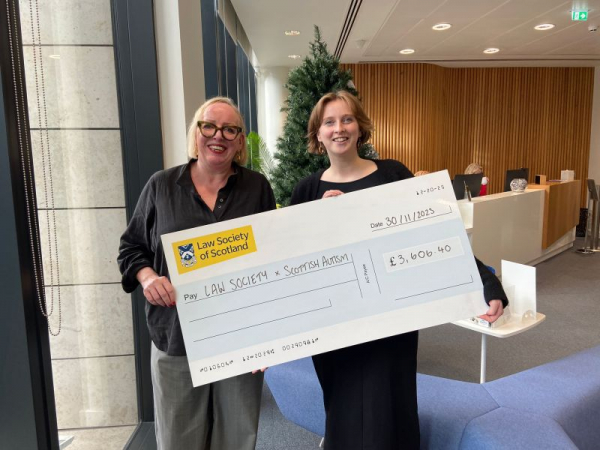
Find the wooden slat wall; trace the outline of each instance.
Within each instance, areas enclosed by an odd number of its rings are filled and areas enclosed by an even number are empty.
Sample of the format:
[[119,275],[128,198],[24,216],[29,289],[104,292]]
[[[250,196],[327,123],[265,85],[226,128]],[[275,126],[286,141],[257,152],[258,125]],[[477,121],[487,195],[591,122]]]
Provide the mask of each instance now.
[[[471,161],[481,164],[490,181],[487,192],[494,193],[503,191],[505,170],[528,167],[532,183],[535,174],[546,174],[549,179],[559,179],[561,169],[573,169],[577,179],[585,180],[588,175],[594,68],[448,68],[425,64],[347,64],[342,66],[351,70],[366,111],[373,121],[376,129],[372,141],[382,158],[391,158],[403,161],[412,171],[423,170],[434,171],[448,169],[451,176],[462,172]],[[582,183],[582,207],[586,200],[585,183]]]

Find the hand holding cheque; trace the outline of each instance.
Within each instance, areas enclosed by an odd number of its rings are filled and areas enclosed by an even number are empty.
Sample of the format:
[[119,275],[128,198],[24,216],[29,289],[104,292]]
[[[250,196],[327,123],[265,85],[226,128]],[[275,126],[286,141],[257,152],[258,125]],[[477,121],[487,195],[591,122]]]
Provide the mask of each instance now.
[[199,385],[291,360],[393,335],[486,313],[481,281],[455,200],[447,172],[438,172],[337,197],[164,235],[162,239],[172,284],[176,289],[177,306],[194,384]]

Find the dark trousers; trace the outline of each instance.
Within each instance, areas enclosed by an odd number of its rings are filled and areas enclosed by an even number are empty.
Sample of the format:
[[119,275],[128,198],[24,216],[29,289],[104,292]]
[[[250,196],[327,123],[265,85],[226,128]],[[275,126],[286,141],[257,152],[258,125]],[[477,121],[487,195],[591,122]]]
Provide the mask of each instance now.
[[416,385],[418,332],[415,331],[314,356],[313,361],[323,391],[326,416],[325,450],[378,450],[419,449],[420,441]]

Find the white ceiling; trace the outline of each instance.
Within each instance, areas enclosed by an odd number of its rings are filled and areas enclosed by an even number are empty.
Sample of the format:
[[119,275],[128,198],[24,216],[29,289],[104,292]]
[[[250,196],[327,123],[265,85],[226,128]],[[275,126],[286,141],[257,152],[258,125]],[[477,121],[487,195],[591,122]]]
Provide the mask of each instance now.
[[[360,7],[341,55],[341,61],[347,63],[370,62],[433,62],[441,65],[457,67],[478,66],[589,66],[600,65],[600,31],[588,32],[589,25],[600,25],[600,0],[575,1],[545,0],[231,0],[261,67],[298,65],[301,61],[287,58],[291,54],[307,55],[314,36],[313,25],[318,24],[332,54],[342,34],[346,17],[352,5]],[[589,10],[588,22],[576,22],[571,20],[572,9]],[[435,31],[430,27],[441,22],[451,23],[453,27],[446,31]],[[548,31],[537,31],[532,27],[542,23],[553,23],[557,27]],[[488,47],[500,48],[500,53],[489,55],[481,53]],[[300,30],[301,36],[288,37],[283,34],[287,30]],[[409,47],[417,51],[411,55],[399,55],[399,50]]]

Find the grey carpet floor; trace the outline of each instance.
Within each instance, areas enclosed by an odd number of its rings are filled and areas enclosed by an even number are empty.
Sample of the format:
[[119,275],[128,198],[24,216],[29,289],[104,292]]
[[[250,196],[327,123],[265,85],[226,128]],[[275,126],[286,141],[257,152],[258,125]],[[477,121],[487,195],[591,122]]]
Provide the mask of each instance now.
[[[582,256],[570,249],[553,258],[537,265],[537,310],[546,315],[546,320],[535,328],[519,335],[504,339],[488,338],[487,365],[487,377],[489,381],[534,367],[600,344],[600,255]],[[420,331],[419,354],[419,372],[464,381],[479,382],[481,334],[449,324]],[[266,384],[263,393],[257,450],[316,450],[320,441],[319,437],[289,422],[281,414]],[[574,249],[582,246],[582,239],[577,239]]]

